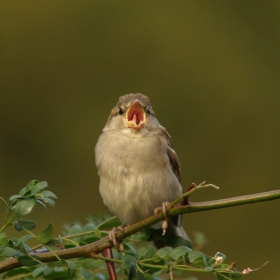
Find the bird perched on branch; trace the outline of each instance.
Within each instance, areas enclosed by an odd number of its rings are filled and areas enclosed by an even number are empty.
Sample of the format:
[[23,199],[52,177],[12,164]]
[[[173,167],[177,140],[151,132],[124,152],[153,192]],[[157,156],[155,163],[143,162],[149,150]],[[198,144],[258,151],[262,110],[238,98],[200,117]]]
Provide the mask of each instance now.
[[[172,143],[171,138],[167,131],[162,127],[157,119],[147,96],[138,93],[136,94],[128,94],[120,97],[119,101],[112,110],[110,115],[95,148],[96,162],[100,179],[100,192],[105,204],[124,224],[129,225],[147,217],[154,213],[154,209],[162,205],[162,202],[173,201],[182,195],[182,191],[180,173],[180,164]],[[184,239],[188,238],[181,224],[182,216],[169,218],[168,224],[167,237],[170,235],[183,237]]]

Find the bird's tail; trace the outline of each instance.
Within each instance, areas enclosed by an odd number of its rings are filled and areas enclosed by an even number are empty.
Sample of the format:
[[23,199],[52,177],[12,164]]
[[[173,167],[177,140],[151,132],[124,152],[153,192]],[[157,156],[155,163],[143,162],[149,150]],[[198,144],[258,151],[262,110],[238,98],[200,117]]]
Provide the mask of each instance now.
[[178,246],[186,246],[192,248],[192,246],[189,238],[187,234],[182,226],[182,215],[181,215],[169,218],[168,223],[168,227],[164,236],[162,234],[162,229],[153,230],[152,234],[152,238],[154,243],[157,248],[161,248],[167,246],[173,247],[174,248]]
[[168,226],[169,230],[168,234],[169,234],[172,236],[179,236],[186,240],[190,241],[190,240],[182,225],[183,216],[182,215],[178,215],[180,216],[171,217],[168,222]]

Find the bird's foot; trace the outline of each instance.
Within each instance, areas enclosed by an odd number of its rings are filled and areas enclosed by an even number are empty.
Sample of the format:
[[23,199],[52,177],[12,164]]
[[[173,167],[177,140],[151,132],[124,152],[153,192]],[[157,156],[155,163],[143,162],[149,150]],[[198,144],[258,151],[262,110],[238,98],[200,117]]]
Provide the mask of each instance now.
[[119,241],[119,243],[116,239],[116,236],[119,230],[123,235],[124,233],[124,227],[126,227],[126,225],[123,225],[116,228],[115,226],[111,231],[108,232],[108,236],[109,238],[112,242],[114,246],[118,251],[123,252],[124,252],[124,246],[122,241]]
[[160,212],[162,212],[164,215],[165,219],[163,220],[162,227],[163,231],[162,235],[165,235],[166,231],[168,227],[168,225],[167,220],[168,220],[166,215],[168,207],[170,203],[170,202],[165,201],[167,202],[162,202],[162,207],[158,207],[154,209],[154,213],[157,217]]

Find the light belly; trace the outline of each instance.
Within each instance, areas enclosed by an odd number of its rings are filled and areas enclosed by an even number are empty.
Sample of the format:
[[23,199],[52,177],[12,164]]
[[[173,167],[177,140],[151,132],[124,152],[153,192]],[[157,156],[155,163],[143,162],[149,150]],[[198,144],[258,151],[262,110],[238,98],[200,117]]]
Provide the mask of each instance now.
[[161,206],[162,202],[167,201],[172,201],[180,196],[182,191],[181,186],[178,181],[172,170],[164,170],[161,168],[143,171],[140,173],[128,171],[126,173],[120,168],[119,172],[114,172],[108,176],[101,176],[100,181],[100,192],[105,204],[117,216],[126,224],[132,224],[148,216],[153,214],[155,208]]
[[[136,222],[148,216],[153,214],[155,208],[161,206],[162,202],[167,201],[171,201],[179,197],[182,192],[181,186],[177,178],[172,171],[168,157],[164,149],[165,147],[163,142],[156,143],[148,140],[145,143],[140,141],[135,143],[134,139],[129,139],[127,136],[122,141],[124,149],[118,149],[112,145],[112,149],[102,149],[102,157],[97,152],[97,162],[100,178],[100,192],[104,202],[114,214],[120,218],[122,222],[128,225]],[[151,149],[147,149],[147,144],[153,145],[153,156],[144,152]],[[145,146],[141,147],[142,143]]]

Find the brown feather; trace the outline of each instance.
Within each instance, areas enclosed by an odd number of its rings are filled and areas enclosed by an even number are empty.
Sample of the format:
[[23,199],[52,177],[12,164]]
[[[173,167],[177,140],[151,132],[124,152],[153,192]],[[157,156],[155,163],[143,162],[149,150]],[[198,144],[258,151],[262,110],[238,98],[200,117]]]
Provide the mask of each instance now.
[[[167,154],[169,158],[170,163],[172,167],[172,169],[177,178],[181,185],[181,177],[180,173],[181,173],[180,163],[176,153],[174,149],[171,137],[164,127],[161,126],[161,127],[157,129],[159,132],[160,136],[162,136],[167,142]],[[169,227],[173,228],[173,230],[178,229],[178,231],[177,235],[178,235],[186,239],[188,239],[187,235],[183,229],[182,228],[182,219],[183,219],[182,215],[178,215],[180,216],[171,217],[169,221]]]
[[156,129],[159,131],[160,136],[162,136],[167,142],[167,154],[169,158],[172,169],[178,180],[181,184],[181,177],[180,173],[181,173],[180,163],[175,151],[173,147],[173,144],[171,140],[171,137],[165,129],[165,128],[161,126],[162,127]]

